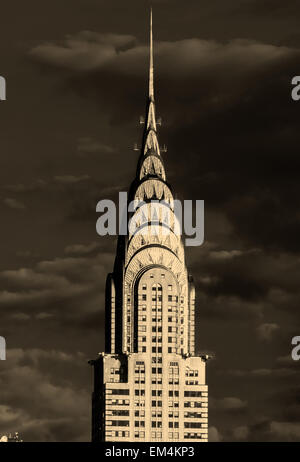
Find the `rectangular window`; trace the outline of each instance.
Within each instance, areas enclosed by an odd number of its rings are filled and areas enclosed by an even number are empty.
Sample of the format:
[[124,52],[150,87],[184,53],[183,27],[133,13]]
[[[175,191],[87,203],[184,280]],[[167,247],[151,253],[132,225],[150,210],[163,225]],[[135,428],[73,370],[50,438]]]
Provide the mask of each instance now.
[[129,395],[129,389],[108,389],[107,392],[108,393],[115,395]]

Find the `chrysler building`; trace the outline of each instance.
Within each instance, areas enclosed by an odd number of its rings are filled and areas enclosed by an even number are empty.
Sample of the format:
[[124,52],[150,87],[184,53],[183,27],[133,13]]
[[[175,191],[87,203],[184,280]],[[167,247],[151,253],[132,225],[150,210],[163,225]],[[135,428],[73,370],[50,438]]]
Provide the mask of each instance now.
[[[150,30],[150,51],[149,84],[143,140],[135,178],[129,191],[128,201],[143,201],[141,217],[134,232],[129,228],[127,235],[119,235],[113,272],[107,275],[105,315],[105,353],[100,353],[96,360],[90,361],[94,369],[94,388],[92,400],[92,441],[151,442],[208,441],[208,391],[205,374],[207,356],[195,356],[195,291],[192,280],[186,269],[184,248],[180,234],[174,232],[175,217],[172,191],[168,182],[158,140],[155,110],[152,24],[151,11]],[[152,202],[165,201],[154,215],[151,207]],[[171,220],[164,220],[164,208],[171,216]]]

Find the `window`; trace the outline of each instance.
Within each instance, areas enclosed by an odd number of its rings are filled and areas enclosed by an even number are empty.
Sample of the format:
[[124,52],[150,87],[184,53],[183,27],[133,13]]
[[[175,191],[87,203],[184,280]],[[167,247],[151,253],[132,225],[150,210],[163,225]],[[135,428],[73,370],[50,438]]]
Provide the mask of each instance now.
[[135,390],[135,396],[145,396],[145,390],[143,389],[139,390]]
[[152,390],[152,396],[162,396],[162,390]]
[[179,395],[179,391],[177,390],[173,391],[175,390],[169,390],[169,397],[175,396],[178,397]]
[[198,397],[202,396],[202,392],[198,391],[194,391],[190,390],[191,391],[184,391],[184,396],[187,397]]
[[198,422],[184,422],[184,427],[187,428],[200,428],[202,427],[202,423]]
[[129,389],[108,389],[107,392],[107,394],[120,395],[129,395]]
[[113,420],[112,422],[111,420],[111,425],[114,426],[124,426],[129,427],[129,421],[117,420]]
[[117,416],[129,416],[129,410],[114,410],[110,411],[113,413],[110,415]]

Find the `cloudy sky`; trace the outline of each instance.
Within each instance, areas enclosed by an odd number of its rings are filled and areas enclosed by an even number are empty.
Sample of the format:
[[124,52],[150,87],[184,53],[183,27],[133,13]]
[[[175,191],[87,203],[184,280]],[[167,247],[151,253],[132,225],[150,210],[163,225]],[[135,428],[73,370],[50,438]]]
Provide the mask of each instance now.
[[[140,114],[144,114],[147,84],[149,3],[144,0],[67,0],[63,1],[13,0],[2,5],[2,22],[0,32],[0,74],[7,79],[7,102],[0,102],[0,210],[1,214],[0,307],[0,334],[7,339],[7,361],[0,361],[0,434],[18,430],[25,441],[88,441],[90,437],[92,371],[86,362],[104,349],[104,286],[106,274],[112,269],[116,238],[97,236],[95,204],[101,199],[117,197],[118,191],[127,189],[135,173],[138,154],[131,147],[141,140]],[[205,245],[187,250],[187,262],[197,286],[197,350],[212,353],[215,359],[208,364],[210,441],[300,441],[300,365],[290,359],[292,337],[300,334],[300,294],[299,133],[300,104],[291,100],[291,78],[300,72],[300,0],[201,0],[152,0],[154,12],[156,109],[163,122],[159,137],[169,147],[164,156],[168,180],[179,198],[205,200]]]

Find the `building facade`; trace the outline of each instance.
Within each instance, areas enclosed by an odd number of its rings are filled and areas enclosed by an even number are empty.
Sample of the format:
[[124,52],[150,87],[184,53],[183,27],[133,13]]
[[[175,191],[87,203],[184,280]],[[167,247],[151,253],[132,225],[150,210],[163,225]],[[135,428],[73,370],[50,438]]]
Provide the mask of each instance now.
[[151,12],[149,89],[142,146],[136,175],[129,192],[128,202],[135,200],[143,204],[129,217],[135,224],[134,230],[130,227],[127,235],[119,236],[113,272],[107,276],[105,318],[105,353],[99,354],[97,359],[89,362],[94,366],[94,389],[92,401],[92,441],[204,441],[208,440],[208,393],[205,374],[207,356],[195,356],[195,291],[191,277],[187,271],[183,244],[180,234],[176,232],[177,219],[174,213],[174,201],[171,188],[167,181],[165,169],[158,141],[154,94],[152,21]]

